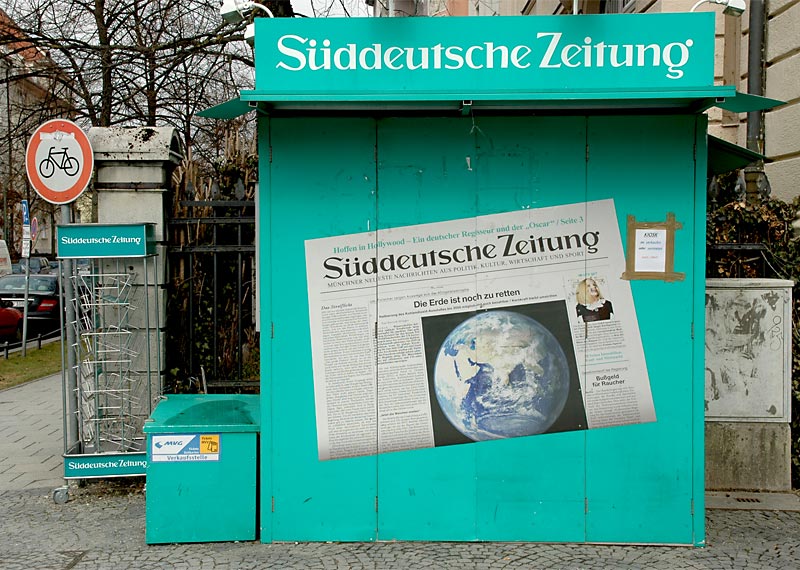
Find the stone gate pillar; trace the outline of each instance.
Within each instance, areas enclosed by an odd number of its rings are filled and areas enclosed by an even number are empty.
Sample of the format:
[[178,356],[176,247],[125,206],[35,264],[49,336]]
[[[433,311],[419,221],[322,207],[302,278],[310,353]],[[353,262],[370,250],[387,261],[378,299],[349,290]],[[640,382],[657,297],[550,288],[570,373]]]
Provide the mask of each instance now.
[[[173,169],[183,158],[182,144],[177,130],[171,127],[140,127],[134,128],[114,127],[106,128],[96,127],[90,129],[88,135],[94,150],[98,207],[98,222],[102,224],[154,223],[158,254],[155,272],[151,261],[147,266],[148,296],[146,305],[141,293],[144,285],[145,269],[143,259],[101,260],[100,271],[106,274],[122,271],[134,274],[133,286],[140,290],[132,295],[139,305],[130,315],[130,326],[139,329],[144,337],[139,343],[148,342],[151,354],[159,350],[161,369],[152,380],[162,382],[165,357],[164,334],[155,335],[157,326],[163,334],[166,318],[166,250],[165,199],[168,194]],[[144,366],[145,348],[141,345],[139,359],[133,363]],[[149,308],[148,320],[144,318],[145,305]],[[150,330],[144,331],[146,322]],[[156,340],[160,336],[160,347]]]

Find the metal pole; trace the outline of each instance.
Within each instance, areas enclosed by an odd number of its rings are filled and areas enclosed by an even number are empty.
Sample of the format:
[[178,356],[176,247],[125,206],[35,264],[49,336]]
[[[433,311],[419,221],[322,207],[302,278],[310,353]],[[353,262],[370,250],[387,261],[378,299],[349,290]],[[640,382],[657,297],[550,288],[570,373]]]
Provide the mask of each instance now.
[[3,238],[10,244],[9,229],[8,206],[8,190],[12,183],[12,174],[13,156],[11,126],[10,85],[10,74],[11,58],[7,59],[7,66],[5,71],[6,87],[6,105],[7,127],[8,160],[7,171],[7,179],[3,188]]
[[145,371],[147,379],[148,405],[148,416],[152,411],[152,405],[153,401],[152,388],[151,345],[150,309],[149,294],[150,294],[148,264],[149,258],[145,256],[142,260],[144,281],[143,288],[145,316],[144,314],[145,348]]
[[23,308],[23,320],[22,343],[22,356],[26,358],[27,346],[27,340],[28,318],[29,309],[28,305],[29,299],[29,289],[30,267],[30,257],[28,257],[25,264],[26,268],[25,273],[25,280]]
[[[164,388],[162,372],[161,353],[162,348],[161,343],[160,319],[161,295],[158,268],[159,258],[157,254],[153,259],[154,269],[154,288],[156,329],[156,361],[158,382],[158,396],[162,396]],[[152,409],[152,401],[151,406]]]
[[[749,8],[749,32],[748,61],[748,94],[762,95],[764,34],[764,22],[765,8],[763,0],[751,0]],[[747,113],[747,149],[761,153],[761,133],[762,111],[755,111]]]
[[[62,334],[66,340],[67,356],[66,391],[68,395],[64,411],[69,416],[69,428],[75,439],[79,441],[78,421],[77,412],[78,408],[77,381],[77,373],[76,352],[78,344],[76,337],[76,330],[75,295],[72,281],[73,269],[72,259],[64,259],[63,264],[63,272],[61,276],[63,296],[66,310],[66,323],[62,330]],[[71,209],[69,204],[61,205],[61,218],[62,224],[71,224]]]

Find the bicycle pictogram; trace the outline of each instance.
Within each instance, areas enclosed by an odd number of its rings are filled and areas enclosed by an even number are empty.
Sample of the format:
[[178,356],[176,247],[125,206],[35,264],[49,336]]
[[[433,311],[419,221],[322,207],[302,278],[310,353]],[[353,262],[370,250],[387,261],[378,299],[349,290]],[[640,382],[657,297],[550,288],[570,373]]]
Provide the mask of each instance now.
[[80,163],[77,159],[69,155],[68,147],[61,147],[61,151],[52,146],[48,151],[48,156],[39,163],[38,168],[39,174],[45,179],[49,178],[54,174],[56,169],[60,170],[69,176],[75,176],[78,172],[80,168]]

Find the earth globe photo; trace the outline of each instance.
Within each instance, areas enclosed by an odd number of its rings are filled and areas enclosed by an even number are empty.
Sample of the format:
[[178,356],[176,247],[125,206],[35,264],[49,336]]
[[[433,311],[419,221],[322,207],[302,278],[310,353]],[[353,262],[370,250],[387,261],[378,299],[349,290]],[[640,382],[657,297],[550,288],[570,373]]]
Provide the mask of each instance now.
[[445,339],[437,353],[434,369],[434,387],[437,400],[445,416],[458,431],[474,441],[480,441],[533,435],[545,432],[556,421],[563,410],[570,391],[570,370],[564,351],[553,334],[533,318],[512,311],[494,310],[472,316],[454,328]]

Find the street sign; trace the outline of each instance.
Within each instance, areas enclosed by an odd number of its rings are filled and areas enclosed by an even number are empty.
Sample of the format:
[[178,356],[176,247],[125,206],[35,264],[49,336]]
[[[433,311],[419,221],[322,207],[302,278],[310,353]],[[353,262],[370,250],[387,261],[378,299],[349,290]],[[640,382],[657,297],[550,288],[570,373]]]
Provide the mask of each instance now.
[[75,200],[87,187],[91,178],[93,169],[93,152],[86,134],[75,124],[68,120],[54,119],[44,123],[35,130],[28,144],[26,152],[26,170],[30,183],[39,196],[52,204],[67,204]]
[[29,239],[24,239],[23,237],[22,244],[22,248],[21,257],[24,258],[28,258],[30,257],[31,245],[31,240]]
[[[23,240],[31,240],[31,231],[29,209],[28,200],[21,200],[22,218],[22,236]],[[28,256],[23,255],[24,258]]]

